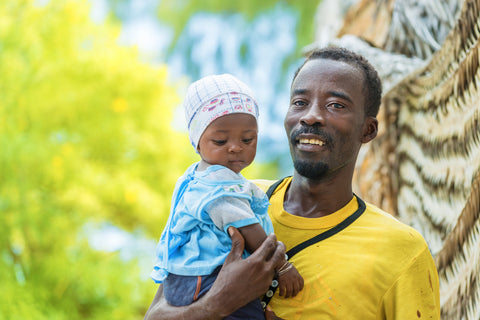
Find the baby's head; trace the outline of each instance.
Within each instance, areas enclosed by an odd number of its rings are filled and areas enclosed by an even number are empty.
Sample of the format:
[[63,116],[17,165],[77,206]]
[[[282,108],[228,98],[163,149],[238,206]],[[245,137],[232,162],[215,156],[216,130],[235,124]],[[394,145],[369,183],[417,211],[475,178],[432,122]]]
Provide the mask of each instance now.
[[214,75],[205,77],[191,84],[188,89],[184,104],[185,113],[191,144],[201,156],[203,161],[209,164],[220,164],[230,168],[237,173],[252,162],[256,154],[258,108],[252,92],[248,86],[231,75],[225,74],[221,75]]

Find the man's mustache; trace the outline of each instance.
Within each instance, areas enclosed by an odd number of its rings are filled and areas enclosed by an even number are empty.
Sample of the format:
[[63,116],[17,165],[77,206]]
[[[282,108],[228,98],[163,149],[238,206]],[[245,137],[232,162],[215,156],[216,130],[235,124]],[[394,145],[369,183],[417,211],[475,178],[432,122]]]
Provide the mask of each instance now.
[[292,132],[290,136],[290,141],[293,145],[296,141],[298,136],[302,134],[313,134],[319,136],[325,143],[325,147],[326,145],[329,150],[333,145],[333,138],[328,134],[319,128],[314,126],[302,126],[301,128],[297,130]]

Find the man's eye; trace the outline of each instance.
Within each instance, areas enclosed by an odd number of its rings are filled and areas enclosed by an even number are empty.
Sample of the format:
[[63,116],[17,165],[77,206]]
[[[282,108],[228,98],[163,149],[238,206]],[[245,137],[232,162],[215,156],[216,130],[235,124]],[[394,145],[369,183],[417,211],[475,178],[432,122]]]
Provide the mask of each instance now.
[[226,140],[211,140],[217,145],[224,145],[226,142]]
[[293,105],[300,107],[302,107],[306,105],[307,104],[303,101],[295,101],[294,100]]
[[328,107],[330,107],[337,109],[341,109],[345,107],[341,104],[337,103],[332,103],[328,105],[330,106]]

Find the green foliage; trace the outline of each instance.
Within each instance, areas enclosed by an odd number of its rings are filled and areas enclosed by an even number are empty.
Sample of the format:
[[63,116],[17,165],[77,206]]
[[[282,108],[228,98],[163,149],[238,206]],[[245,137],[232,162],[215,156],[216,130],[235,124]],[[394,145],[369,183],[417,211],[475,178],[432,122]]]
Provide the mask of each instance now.
[[0,151],[0,281],[2,285],[0,292],[0,319],[140,319],[152,299],[155,288],[151,281],[141,279],[137,261],[124,261],[115,253],[97,252],[89,246],[83,234],[84,223],[108,221],[126,230],[142,229],[150,237],[157,239],[167,218],[173,186],[177,178],[194,159],[186,135],[171,130],[172,111],[180,102],[174,85],[167,84],[167,67],[154,67],[141,63],[135,48],[120,47],[117,43],[119,28],[110,20],[99,26],[90,21],[88,1],[62,0],[38,1],[28,0],[0,1]]

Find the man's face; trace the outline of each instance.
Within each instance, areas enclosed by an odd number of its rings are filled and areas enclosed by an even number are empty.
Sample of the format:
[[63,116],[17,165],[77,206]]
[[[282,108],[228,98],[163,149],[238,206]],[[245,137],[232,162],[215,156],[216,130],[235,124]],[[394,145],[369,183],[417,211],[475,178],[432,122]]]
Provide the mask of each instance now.
[[284,123],[289,140],[291,153],[295,169],[299,174],[310,179],[319,180],[343,173],[352,174],[359,149],[364,139],[364,132],[366,127],[364,87],[364,76],[362,71],[344,62],[324,59],[315,59],[307,62],[300,71],[292,84],[290,104]]

